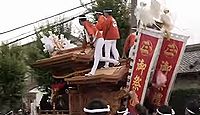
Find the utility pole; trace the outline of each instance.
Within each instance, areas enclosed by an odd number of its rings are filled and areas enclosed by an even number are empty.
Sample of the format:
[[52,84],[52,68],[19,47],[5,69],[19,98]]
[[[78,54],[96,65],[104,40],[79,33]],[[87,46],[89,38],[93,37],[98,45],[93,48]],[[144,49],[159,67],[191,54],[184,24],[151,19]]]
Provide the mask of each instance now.
[[[131,28],[136,27],[137,27],[137,23],[136,16],[135,17],[134,12],[136,8],[137,4],[137,0],[131,0],[131,5],[130,10],[131,14],[130,21]],[[131,34],[133,31],[134,33],[133,29],[130,29]]]

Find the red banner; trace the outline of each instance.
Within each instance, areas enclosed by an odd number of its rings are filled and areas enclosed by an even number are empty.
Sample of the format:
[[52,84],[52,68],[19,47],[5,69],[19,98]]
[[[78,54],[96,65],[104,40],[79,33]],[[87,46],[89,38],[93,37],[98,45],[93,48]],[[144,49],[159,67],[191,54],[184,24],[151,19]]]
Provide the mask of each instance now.
[[[148,34],[141,33],[141,36],[140,36],[135,59],[133,66],[133,68],[131,72],[132,73],[130,87],[130,91],[135,91],[140,103],[142,104],[145,96],[146,90],[150,75],[152,67],[154,67],[151,65],[153,65],[156,53],[159,48],[158,47],[158,43],[159,39],[157,37],[150,35],[146,35]],[[129,107],[129,111],[132,113],[134,110],[135,103],[134,100],[129,100],[128,107]]]
[[[170,39],[166,39],[164,38],[161,48],[155,71],[153,75],[152,82],[153,85],[152,86],[150,89],[149,96],[148,96],[150,104],[156,107],[160,106],[164,104],[167,104],[170,91],[174,81],[176,74],[177,69],[180,63],[185,46],[185,41],[182,40],[184,39],[176,39],[172,38]],[[163,84],[159,85],[158,85],[159,83],[157,82],[163,82]],[[166,78],[163,78],[164,77]]]

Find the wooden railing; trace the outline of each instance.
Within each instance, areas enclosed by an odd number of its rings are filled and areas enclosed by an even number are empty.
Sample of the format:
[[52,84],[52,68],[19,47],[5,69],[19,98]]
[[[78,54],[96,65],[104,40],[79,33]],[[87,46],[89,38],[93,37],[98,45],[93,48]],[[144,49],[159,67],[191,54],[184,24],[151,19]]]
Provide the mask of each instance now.
[[69,111],[67,110],[39,110],[38,115],[69,115]]

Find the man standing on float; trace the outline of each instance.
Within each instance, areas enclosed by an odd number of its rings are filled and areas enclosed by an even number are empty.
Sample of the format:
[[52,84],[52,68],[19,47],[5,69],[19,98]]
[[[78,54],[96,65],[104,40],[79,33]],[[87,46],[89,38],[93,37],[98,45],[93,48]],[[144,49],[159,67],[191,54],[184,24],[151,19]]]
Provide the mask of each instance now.
[[88,74],[85,74],[85,76],[91,76],[95,75],[95,73],[99,63],[99,61],[107,61],[114,64],[115,65],[117,65],[119,62],[116,60],[108,58],[102,57],[102,48],[104,44],[104,40],[101,33],[98,30],[93,24],[89,22],[85,16],[86,15],[82,15],[79,17],[79,21],[82,26],[84,26],[84,27],[86,30],[88,35],[89,35],[90,40],[89,42],[91,46],[92,44],[95,48],[94,55],[94,61],[93,66],[91,70]]
[[96,26],[97,29],[102,33],[103,32],[103,28],[105,24],[106,20],[106,18],[101,11],[96,11],[95,13],[98,19],[98,20],[95,26]]
[[[117,39],[119,39],[120,38],[119,31],[118,29],[116,20],[112,17],[112,9],[106,9],[102,12],[104,12],[104,15],[107,19],[104,25],[103,30],[103,36],[105,40],[105,56],[106,58],[110,58],[110,52],[112,52],[112,56],[113,54],[115,60],[119,60],[119,53],[116,47]],[[109,67],[109,62],[106,62],[104,66],[105,68]]]

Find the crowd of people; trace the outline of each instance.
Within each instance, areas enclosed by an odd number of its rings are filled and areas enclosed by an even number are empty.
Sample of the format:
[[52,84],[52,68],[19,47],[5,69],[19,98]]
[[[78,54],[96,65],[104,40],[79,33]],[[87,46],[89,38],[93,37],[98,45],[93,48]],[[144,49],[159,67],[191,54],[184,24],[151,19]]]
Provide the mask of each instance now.
[[[149,113],[147,108],[146,107],[141,105],[142,104],[137,104],[135,107],[136,113],[134,114],[129,112],[127,107],[123,110],[119,111],[116,112],[116,115],[174,115],[176,114],[175,110],[171,107],[167,105],[163,105],[157,108],[153,113]],[[94,99],[94,100],[89,103],[88,104],[83,110],[88,115],[110,115],[110,111],[113,109],[108,105],[107,105],[101,100]],[[185,106],[185,115],[200,115],[200,102],[199,98],[197,99],[188,100],[188,101]]]

